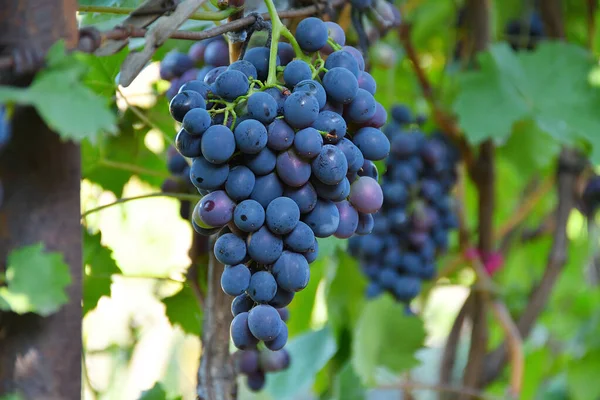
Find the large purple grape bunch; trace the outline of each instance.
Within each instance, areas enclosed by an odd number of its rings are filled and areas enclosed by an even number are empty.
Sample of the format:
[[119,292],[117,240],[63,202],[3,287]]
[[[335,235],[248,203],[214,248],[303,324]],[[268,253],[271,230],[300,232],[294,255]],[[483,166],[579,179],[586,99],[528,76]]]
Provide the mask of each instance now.
[[383,193],[377,181],[377,170],[372,161],[385,159],[391,150],[389,140],[379,128],[386,122],[386,111],[374,98],[376,87],[374,79],[364,69],[364,60],[359,50],[345,45],[345,34],[338,24],[310,17],[299,22],[292,43],[279,43],[272,55],[269,47],[249,48],[241,60],[208,71],[203,80],[188,81],[170,103],[171,115],[183,125],[176,138],[176,148],[184,156],[192,159],[190,174],[191,180],[203,197],[193,210],[192,222],[196,230],[204,234],[220,234],[214,245],[214,255],[225,267],[221,280],[223,292],[233,296],[231,334],[234,345],[241,350],[256,349],[260,341],[270,350],[278,351],[287,343],[288,330],[277,309],[287,306],[296,294],[308,285],[310,273],[309,265],[318,257],[318,239],[334,235],[340,239],[371,232],[373,216],[383,204]]
[[[247,350],[238,350],[234,356],[234,360],[237,373],[246,376],[247,385],[250,390],[255,391],[259,391],[264,387],[266,380],[266,373],[271,372],[278,372],[286,369],[289,367],[291,360],[290,354],[285,348],[277,351],[273,351],[266,349],[260,349],[256,348]],[[287,321],[289,314],[288,309],[278,309],[278,310],[283,321]]]
[[169,81],[171,85],[165,94],[170,101],[181,89],[187,82],[194,80],[202,80],[208,72],[217,67],[221,67],[229,65],[229,61],[228,44],[222,36],[221,36],[197,42],[191,46],[187,54],[174,50],[166,54],[160,64],[159,71],[161,78]]
[[442,134],[424,135],[414,123],[414,118],[406,106],[394,106],[391,111],[393,121],[384,129],[391,142],[391,152],[386,162],[387,170],[382,179],[384,202],[382,209],[374,215],[373,235],[351,238],[349,242],[349,252],[360,261],[362,270],[370,282],[366,290],[367,298],[374,298],[387,291],[398,301],[408,303],[420,293],[422,281],[432,279],[436,273],[435,257],[448,248],[449,232],[457,227],[457,219],[452,206],[451,191],[456,181],[456,166],[460,158],[455,148]]

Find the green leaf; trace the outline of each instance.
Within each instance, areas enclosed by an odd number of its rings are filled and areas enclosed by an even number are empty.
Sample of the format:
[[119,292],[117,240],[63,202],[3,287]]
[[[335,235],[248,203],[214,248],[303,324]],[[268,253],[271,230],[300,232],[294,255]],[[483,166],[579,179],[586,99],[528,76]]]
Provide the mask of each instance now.
[[329,275],[329,284],[327,290],[327,306],[330,323],[337,332],[342,329],[344,325],[348,326],[352,329],[358,320],[364,303],[364,294],[367,283],[359,267],[358,262],[342,250],[338,248],[336,262],[328,271]]
[[182,290],[175,294],[162,300],[165,306],[165,313],[170,322],[174,326],[179,326],[185,332],[192,335],[201,336],[202,330],[203,314],[201,309],[191,287],[187,286],[182,286]]
[[14,394],[9,394],[1,396],[0,395],[0,400],[23,400],[23,398],[20,394],[16,393],[12,393]]
[[335,377],[332,400],[364,400],[366,397],[366,389],[361,383],[360,378],[354,370],[351,363],[347,363],[340,371],[339,374]]
[[374,385],[377,367],[384,367],[394,372],[400,372],[411,368],[419,363],[413,354],[422,347],[425,337],[423,322],[416,317],[404,315],[404,306],[394,301],[390,296],[384,295],[366,305],[363,309],[362,315],[356,327],[353,344],[352,363],[356,372],[365,384]]
[[44,245],[40,243],[13,250],[8,256],[5,277],[6,287],[0,287],[0,309],[12,311],[21,314],[32,312],[44,316],[50,315],[58,311],[60,307],[68,302],[68,298],[65,289],[71,282],[68,265],[64,262],[62,254],[57,252],[44,252]]
[[319,258],[324,258],[329,257],[334,255],[338,249],[342,249],[342,250],[346,249],[347,245],[347,240],[339,239],[333,236],[325,238],[318,238],[319,251],[318,254]]
[[99,232],[93,235],[84,230],[84,237],[83,258],[85,270],[83,285],[83,315],[95,308],[98,302],[102,296],[110,296],[111,292],[112,275],[122,273],[113,258],[112,251],[101,243],[101,233]]
[[600,161],[600,121],[597,117],[597,111],[600,106],[600,92],[590,84],[589,76],[594,64],[594,59],[586,50],[578,46],[561,42],[547,42],[539,45],[535,52],[513,53],[505,42],[492,45],[489,51],[480,55],[480,70],[463,73],[460,78],[461,90],[454,104],[454,111],[458,114],[460,122],[471,142],[478,143],[490,137],[502,142],[508,138],[515,123],[525,119],[532,119],[539,129],[543,130],[562,143],[574,144],[580,141],[586,141],[594,147],[593,158]]
[[308,286],[304,289],[296,294],[294,300],[288,307],[291,317],[287,323],[290,337],[310,329],[313,315],[318,308],[317,301],[317,291],[326,269],[329,259],[320,257],[310,267],[310,278]]
[[142,392],[138,400],[181,400],[183,396],[178,396],[174,398],[169,397],[163,388],[161,384],[157,382],[151,389]]
[[83,78],[83,82],[96,93],[105,97],[111,98],[115,95],[118,85],[116,78],[120,70],[121,65],[128,53],[128,49],[126,48],[113,55],[100,57],[94,55],[84,54],[77,54],[78,58],[89,67]]
[[132,113],[128,111],[119,122],[119,136],[103,136],[96,145],[86,141],[82,142],[82,176],[87,179],[100,185],[106,190],[111,191],[118,197],[122,196],[123,186],[130,180],[133,175],[137,175],[143,181],[159,188],[164,179],[170,176],[167,170],[165,158],[151,151],[145,144],[147,129],[137,129],[133,126],[140,121]]
[[327,363],[334,355],[337,350],[337,345],[330,328],[326,327],[320,330],[309,332],[294,338],[286,345],[286,349],[290,353],[291,363],[290,367],[284,371],[267,375],[267,386],[266,390],[277,400],[283,400],[293,398],[297,393],[301,392],[312,384],[316,375]]
[[600,395],[600,382],[597,377],[600,369],[600,349],[587,354],[580,359],[576,359],[569,363],[567,370],[567,384],[573,400],[596,400]]

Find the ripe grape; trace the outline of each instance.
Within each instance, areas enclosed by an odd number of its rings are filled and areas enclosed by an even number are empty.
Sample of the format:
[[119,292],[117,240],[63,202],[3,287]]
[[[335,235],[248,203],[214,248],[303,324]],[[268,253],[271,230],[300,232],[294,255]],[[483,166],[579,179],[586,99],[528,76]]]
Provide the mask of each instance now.
[[296,38],[303,51],[310,52],[314,52],[319,50],[324,47],[327,42],[328,36],[328,28],[322,20],[314,17],[310,17],[302,20],[298,25],[296,31]]
[[251,278],[251,274],[248,268],[242,264],[231,266],[226,266],[221,277],[221,287],[226,294],[233,296],[238,296],[248,289]]

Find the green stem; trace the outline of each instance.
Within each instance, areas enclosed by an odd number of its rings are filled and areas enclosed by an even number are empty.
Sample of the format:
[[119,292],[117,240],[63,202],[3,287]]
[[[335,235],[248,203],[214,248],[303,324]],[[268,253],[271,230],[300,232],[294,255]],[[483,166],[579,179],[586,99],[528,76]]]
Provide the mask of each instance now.
[[341,46],[332,39],[330,37],[327,42],[332,48],[334,51],[338,51],[341,50],[342,46]]
[[[221,11],[202,11],[194,13],[189,19],[191,20],[208,21],[220,21],[226,19],[233,14],[241,10],[241,8],[232,7]],[[78,6],[78,12],[93,13],[118,14],[125,15],[131,14],[137,8],[123,7],[89,6],[83,5]]]
[[124,163],[107,159],[101,159],[99,163],[102,166],[121,170],[131,172],[137,174],[154,176],[162,178],[169,178],[172,176],[165,172],[146,169],[133,164]]
[[279,17],[275,6],[272,0],[265,0],[265,4],[268,10],[271,20],[272,31],[271,32],[271,40],[269,60],[269,69],[267,81],[267,86],[273,86],[277,84],[277,79],[276,62],[279,40],[283,29],[285,28]]
[[131,201],[136,200],[157,197],[167,197],[176,198],[182,200],[194,201],[199,200],[202,198],[200,195],[191,194],[171,193],[151,193],[147,194],[126,198],[121,198],[111,203],[96,207],[86,211],[81,215],[81,218],[85,218],[91,214],[111,207]]

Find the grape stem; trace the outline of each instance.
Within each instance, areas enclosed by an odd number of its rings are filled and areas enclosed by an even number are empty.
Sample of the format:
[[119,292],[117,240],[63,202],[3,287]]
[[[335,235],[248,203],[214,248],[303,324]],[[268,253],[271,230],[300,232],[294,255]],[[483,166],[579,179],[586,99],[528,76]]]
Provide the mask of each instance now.
[[[224,10],[218,11],[200,11],[195,13],[189,18],[190,20],[209,21],[220,21],[227,18],[241,9],[239,8],[231,7]],[[126,7],[91,6],[86,5],[79,5],[78,12],[87,13],[94,13],[111,14],[126,15],[135,13],[136,8]],[[161,15],[158,11],[156,14]],[[134,15],[141,15],[138,13]]]
[[270,49],[269,60],[269,69],[266,87],[272,87],[277,85],[277,67],[276,63],[277,57],[278,45],[281,35],[287,39],[288,39],[294,50],[297,57],[306,61],[307,57],[302,51],[298,43],[293,35],[286,26],[282,23],[275,6],[272,0],[265,0],[265,4],[267,8],[272,24]]
[[202,197],[199,195],[183,193],[166,193],[158,192],[156,193],[152,193],[136,196],[125,198],[121,198],[111,203],[106,204],[93,208],[82,213],[81,218],[85,218],[89,215],[113,206],[131,201],[136,200],[155,197],[167,197],[176,198],[182,200],[194,201],[201,200]]

